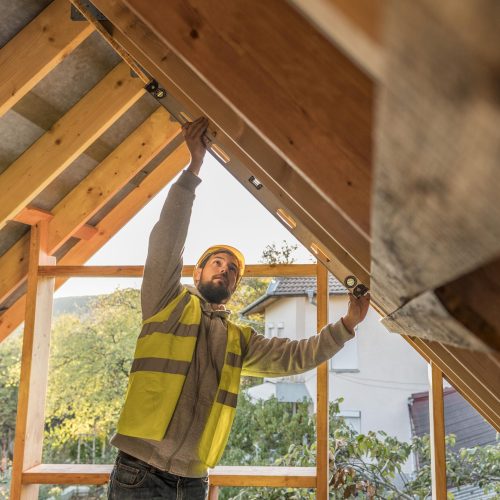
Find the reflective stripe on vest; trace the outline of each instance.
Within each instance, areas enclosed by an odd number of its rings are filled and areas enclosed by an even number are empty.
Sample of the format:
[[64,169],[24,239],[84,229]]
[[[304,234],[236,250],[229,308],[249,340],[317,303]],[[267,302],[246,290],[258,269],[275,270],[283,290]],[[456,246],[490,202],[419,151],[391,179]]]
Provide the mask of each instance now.
[[[130,375],[125,403],[118,424],[117,432],[124,435],[159,441],[163,439],[171,419],[184,384],[195,349],[202,313],[200,299],[185,289],[159,313],[144,321],[142,330],[139,336]],[[213,467],[218,461],[224,450],[234,418],[239,390],[242,361],[241,343],[249,340],[251,329],[247,327],[239,327],[228,321],[228,336],[225,355],[225,359],[217,392],[199,444],[199,458],[209,467]]]

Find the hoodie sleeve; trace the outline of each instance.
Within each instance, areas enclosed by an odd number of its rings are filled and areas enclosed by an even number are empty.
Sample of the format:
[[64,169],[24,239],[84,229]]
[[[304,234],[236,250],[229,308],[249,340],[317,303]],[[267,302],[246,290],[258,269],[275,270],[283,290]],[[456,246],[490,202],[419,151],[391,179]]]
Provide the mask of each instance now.
[[165,307],[182,289],[180,282],[183,264],[183,253],[195,195],[195,190],[201,181],[201,179],[186,169],[172,186],[160,214],[160,218],[153,228],[149,240],[148,253],[145,265],[144,274],[141,291],[141,300],[143,319],[147,319]]
[[274,337],[270,339],[252,330],[247,346],[243,353],[243,362],[242,375],[274,377],[299,374],[312,369],[329,359],[343,347],[344,343],[355,337],[345,327],[340,319],[337,323],[325,326],[319,334],[303,340],[295,340]]

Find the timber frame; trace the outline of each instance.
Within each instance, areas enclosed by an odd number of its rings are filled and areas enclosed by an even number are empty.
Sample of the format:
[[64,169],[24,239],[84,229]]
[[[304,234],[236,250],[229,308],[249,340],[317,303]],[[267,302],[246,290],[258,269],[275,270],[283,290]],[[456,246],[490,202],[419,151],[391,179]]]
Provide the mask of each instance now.
[[[70,1],[85,14],[87,21],[71,21],[68,0],[49,1],[46,9],[36,11],[0,48],[0,133],[7,133],[13,122],[23,131],[27,120],[36,125],[0,167],[0,341],[25,321],[13,498],[35,498],[37,482],[105,482],[109,470],[40,464],[40,413],[50,318],[39,305],[50,302],[53,291],[72,275],[141,275],[138,267],[85,268],[81,266],[186,165],[190,158],[180,136],[180,123],[203,113],[210,119],[211,152],[226,169],[314,254],[318,261],[318,287],[322,287],[326,269],[343,282],[349,275],[372,290],[373,304],[390,330],[402,335],[430,365],[432,394],[434,498],[444,498],[443,433],[440,386],[443,376],[499,431],[500,427],[500,316],[494,304],[500,300],[500,205],[498,195],[497,156],[500,134],[495,90],[500,36],[487,20],[498,14],[498,6],[486,0],[474,8],[464,0],[449,5],[423,0],[407,3],[384,0],[277,0],[270,4],[223,0],[209,8],[204,0],[174,0],[154,7],[138,0],[96,0],[92,2],[108,19],[101,24],[76,0]],[[324,446],[318,451],[318,471],[228,470],[212,475],[212,484],[317,486],[318,498],[327,498]],[[67,98],[61,112],[47,104],[58,81],[85,52],[106,55],[76,98]],[[267,269],[251,266],[256,275],[312,272],[304,267]],[[153,77],[167,93],[155,101],[143,87]],[[36,429],[34,441],[24,441],[25,430]],[[258,189],[249,181],[253,177],[263,185]],[[319,324],[327,322],[318,308]],[[444,78],[434,78],[438,67]],[[408,64],[408,52],[417,63]],[[319,416],[326,410],[318,403]]]

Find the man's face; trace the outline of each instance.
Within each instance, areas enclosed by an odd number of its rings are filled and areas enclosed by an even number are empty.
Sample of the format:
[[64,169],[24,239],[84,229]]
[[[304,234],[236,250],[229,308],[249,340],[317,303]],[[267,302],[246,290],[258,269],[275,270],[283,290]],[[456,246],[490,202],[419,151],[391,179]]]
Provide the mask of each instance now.
[[195,276],[195,280],[197,287],[200,292],[209,302],[217,304],[223,304],[227,302],[235,290],[239,274],[238,261],[233,255],[221,252],[211,255],[203,268],[196,271]]

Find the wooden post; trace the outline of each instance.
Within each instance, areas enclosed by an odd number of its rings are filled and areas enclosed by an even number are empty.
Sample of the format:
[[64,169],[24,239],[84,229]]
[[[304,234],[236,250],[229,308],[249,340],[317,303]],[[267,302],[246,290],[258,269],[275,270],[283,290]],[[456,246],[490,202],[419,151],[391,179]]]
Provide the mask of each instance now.
[[214,485],[210,485],[209,487],[208,496],[208,500],[218,500],[219,496],[219,487]]
[[441,370],[431,361],[429,365],[429,386],[430,384],[429,399],[430,433],[431,459],[432,481],[432,500],[446,500],[447,496],[446,462],[445,443],[445,430],[444,409],[443,386],[443,378]]
[[28,283],[20,378],[12,476],[11,487],[11,500],[33,500],[38,498],[38,484],[22,485],[22,471],[41,463],[44,426],[45,397],[47,388],[48,366],[54,283],[54,277],[38,277],[38,267],[42,264],[46,265],[55,264],[55,258],[49,257],[46,252],[48,236],[48,221],[42,220],[31,227],[29,258]]
[[[326,362],[317,368],[317,423],[316,427],[317,437],[317,455],[316,459],[317,475],[317,494],[316,498],[319,500],[328,500],[329,496],[329,408],[328,385],[328,363]],[[329,300],[328,271],[324,265],[319,262],[317,264],[317,325],[318,333],[328,322],[328,304]]]

